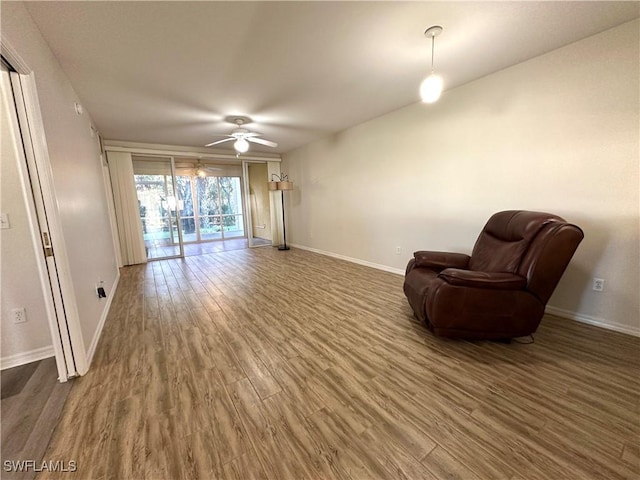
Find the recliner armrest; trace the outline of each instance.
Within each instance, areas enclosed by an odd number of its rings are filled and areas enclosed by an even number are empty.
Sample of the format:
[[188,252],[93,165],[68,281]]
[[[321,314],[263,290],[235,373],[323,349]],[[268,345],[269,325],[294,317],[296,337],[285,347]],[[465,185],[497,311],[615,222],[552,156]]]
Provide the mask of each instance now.
[[448,268],[467,268],[470,259],[469,255],[458,253],[427,251],[414,251],[415,264],[417,267],[438,269],[440,270]]
[[522,276],[510,273],[492,272],[485,272],[447,268],[438,274],[438,278],[442,279],[451,285],[500,290],[522,290],[526,285],[526,279]]

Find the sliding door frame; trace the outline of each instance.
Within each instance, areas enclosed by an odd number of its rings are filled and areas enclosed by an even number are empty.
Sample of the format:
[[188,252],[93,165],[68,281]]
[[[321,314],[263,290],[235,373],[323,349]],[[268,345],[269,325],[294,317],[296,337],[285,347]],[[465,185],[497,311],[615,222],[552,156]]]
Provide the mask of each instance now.
[[182,230],[182,222],[181,218],[179,205],[180,199],[178,196],[178,192],[177,185],[175,167],[175,159],[172,155],[170,158],[171,178],[173,187],[173,191],[175,196],[177,205],[176,208],[176,217],[178,240],[180,255],[179,253],[178,258],[184,258],[184,242]]

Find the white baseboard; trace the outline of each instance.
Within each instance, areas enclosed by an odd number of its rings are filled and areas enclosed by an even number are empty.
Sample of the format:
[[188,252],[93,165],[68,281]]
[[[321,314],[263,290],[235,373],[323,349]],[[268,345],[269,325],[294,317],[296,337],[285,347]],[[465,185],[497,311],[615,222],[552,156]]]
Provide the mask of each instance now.
[[366,266],[391,273],[401,275],[405,275],[405,270],[391,267],[384,265],[371,262],[330,252],[309,247],[297,244],[290,244],[292,247],[335,258]]
[[107,318],[111,307],[112,302],[116,292],[120,277],[120,271],[118,270],[115,280],[113,284],[104,309],[97,328],[92,340],[87,356],[87,365],[89,369],[94,355],[100,338]]
[[591,325],[618,332],[635,336],[640,337],[640,327],[631,327],[627,325],[612,323],[600,318],[590,316],[583,314],[562,309],[548,305],[545,310],[546,313],[556,316],[572,320]]
[[53,345],[25,352],[6,357],[0,358],[0,370],[4,370],[10,368],[26,364],[55,356],[54,352]]
[[[546,313],[556,316],[600,327],[606,329],[635,336],[640,337],[640,327],[631,327],[627,325],[614,324],[603,319],[590,316],[583,314],[562,309],[548,305],[545,310]],[[405,275],[405,270],[399,269],[358,259],[302,245],[292,243],[291,246],[297,248],[343,260],[400,275]]]

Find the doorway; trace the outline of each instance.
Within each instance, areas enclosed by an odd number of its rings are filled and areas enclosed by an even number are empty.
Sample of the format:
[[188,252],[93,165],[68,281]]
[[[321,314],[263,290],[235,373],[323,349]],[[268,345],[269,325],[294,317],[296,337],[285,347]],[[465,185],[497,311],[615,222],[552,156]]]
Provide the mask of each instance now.
[[268,188],[269,175],[267,163],[263,162],[257,162],[243,161],[243,170],[245,182],[245,187],[248,209],[250,213],[248,216],[248,243],[250,247],[267,246],[272,244],[272,212],[271,197]]
[[[55,248],[61,235],[58,225],[59,219],[55,207],[49,200],[52,188],[44,160],[37,156],[32,137],[38,133],[38,121],[33,109],[37,107],[32,98],[34,86],[31,75],[18,75],[3,59],[1,75],[2,111],[2,209],[8,216],[3,216],[2,243],[2,334],[3,368],[54,356],[60,382],[86,371],[86,358],[82,343],[78,339],[79,330],[72,329],[69,324],[73,301],[73,295],[66,284],[64,248]],[[22,311],[23,322],[13,321],[16,310]]]

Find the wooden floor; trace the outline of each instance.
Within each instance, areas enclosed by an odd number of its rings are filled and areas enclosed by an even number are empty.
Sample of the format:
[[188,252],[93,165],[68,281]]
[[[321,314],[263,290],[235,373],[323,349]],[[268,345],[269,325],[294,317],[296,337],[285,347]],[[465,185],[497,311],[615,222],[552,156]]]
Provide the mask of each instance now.
[[6,468],[5,461],[21,461],[32,460],[38,463],[42,460],[54,430],[58,422],[66,399],[71,387],[71,382],[61,384],[57,380],[58,374],[54,357],[4,370],[0,374],[2,386],[2,398],[0,406],[2,420],[1,427],[1,441],[2,479],[28,479],[36,477],[34,469],[22,472],[10,471]]
[[414,319],[401,291],[402,277],[295,249],[285,252],[260,247],[125,268],[90,373],[75,381],[61,420],[45,457],[52,460],[76,460],[79,471],[60,475],[41,474],[39,478],[190,479],[378,479],[638,479],[640,474],[639,339],[552,317],[545,317],[532,345],[453,341],[436,338]]

